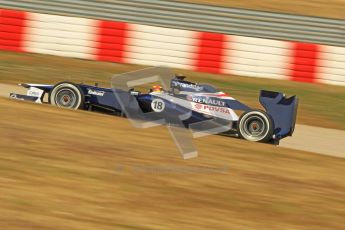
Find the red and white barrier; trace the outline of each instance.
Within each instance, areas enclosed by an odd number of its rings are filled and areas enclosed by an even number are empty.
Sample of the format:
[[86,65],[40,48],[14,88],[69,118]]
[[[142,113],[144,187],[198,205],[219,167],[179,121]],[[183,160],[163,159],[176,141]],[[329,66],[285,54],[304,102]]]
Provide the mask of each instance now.
[[23,12],[19,11],[4,10],[0,10],[0,50],[17,51],[24,51],[23,43],[24,39],[25,31],[24,32],[28,13]]
[[192,31],[128,23],[43,14],[12,10],[0,9],[0,50],[37,53],[102,61],[136,64],[155,66],[159,65],[205,72],[277,79],[282,79],[306,82],[345,85],[345,47],[338,47],[307,43],[286,41],[229,35],[215,33]]

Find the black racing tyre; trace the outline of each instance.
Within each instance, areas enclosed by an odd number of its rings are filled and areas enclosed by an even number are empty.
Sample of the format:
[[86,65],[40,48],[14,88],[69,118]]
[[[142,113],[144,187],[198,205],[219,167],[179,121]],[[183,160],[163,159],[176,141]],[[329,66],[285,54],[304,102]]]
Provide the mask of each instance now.
[[241,137],[249,141],[258,142],[269,142],[272,138],[274,131],[274,127],[272,119],[266,112],[259,110],[254,110],[243,113],[239,119],[238,124],[238,132]]
[[84,95],[82,91],[79,86],[69,82],[63,82],[54,86],[50,93],[49,94],[49,103],[55,106],[60,107],[77,110],[78,109],[83,109],[85,100]]

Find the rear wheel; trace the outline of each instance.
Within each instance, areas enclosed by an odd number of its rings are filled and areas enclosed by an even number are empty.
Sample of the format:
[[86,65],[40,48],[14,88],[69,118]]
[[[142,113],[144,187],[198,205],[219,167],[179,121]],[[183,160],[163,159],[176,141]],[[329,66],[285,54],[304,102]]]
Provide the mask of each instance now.
[[255,142],[266,142],[271,141],[274,130],[273,126],[273,122],[271,118],[266,112],[259,110],[254,110],[246,112],[239,118],[238,127],[238,131],[240,136],[247,140]]
[[71,109],[76,109],[74,110],[80,109],[84,107],[84,95],[81,89],[76,85],[72,83],[67,82],[63,82],[54,86],[49,95],[49,103],[58,107],[68,108]]

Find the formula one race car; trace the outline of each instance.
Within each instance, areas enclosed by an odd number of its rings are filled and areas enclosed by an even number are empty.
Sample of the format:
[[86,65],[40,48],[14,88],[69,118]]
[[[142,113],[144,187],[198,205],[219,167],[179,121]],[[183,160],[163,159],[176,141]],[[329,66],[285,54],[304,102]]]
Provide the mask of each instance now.
[[[251,108],[220,91],[208,84],[199,84],[186,81],[184,76],[177,76],[170,81],[170,89],[164,90],[159,86],[155,86],[148,93],[142,93],[133,89],[126,91],[118,90],[121,94],[132,98],[125,103],[132,105],[137,104],[142,113],[160,113],[165,110],[165,116],[176,117],[176,110],[180,114],[190,112],[190,116],[183,120],[183,125],[187,128],[196,123],[214,119],[229,121],[230,128],[226,133],[231,135],[240,137],[250,141],[278,144],[282,138],[293,135],[294,130],[298,101],[295,95],[287,98],[281,93],[261,90],[259,100],[265,111]],[[105,88],[82,84],[77,84],[69,82],[64,82],[54,85],[30,84],[19,84],[27,89],[27,95],[11,93],[10,97],[15,99],[32,101],[38,103],[48,103],[55,106],[73,109],[79,109],[102,112],[117,115],[124,116],[128,115],[124,109],[124,105],[119,101],[120,99],[116,94],[117,88]],[[48,94],[48,100],[44,101],[44,94]]]

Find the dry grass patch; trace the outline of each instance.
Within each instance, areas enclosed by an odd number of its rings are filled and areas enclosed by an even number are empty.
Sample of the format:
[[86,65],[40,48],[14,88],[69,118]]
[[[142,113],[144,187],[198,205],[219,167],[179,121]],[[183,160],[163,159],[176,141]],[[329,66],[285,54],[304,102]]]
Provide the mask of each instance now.
[[[276,229],[344,229],[345,199],[345,160],[328,157],[261,144],[250,143],[240,140],[218,136],[212,136],[196,139],[195,142],[200,154],[199,158],[187,161],[181,159],[167,131],[163,126],[144,130],[132,128],[126,119],[79,111],[68,111],[49,106],[0,99],[0,194],[0,225],[2,229],[71,229],[75,230],[104,229]],[[180,169],[184,167],[197,168],[199,172],[160,171],[156,169],[169,168]],[[204,170],[218,167],[218,172],[211,173]]]

